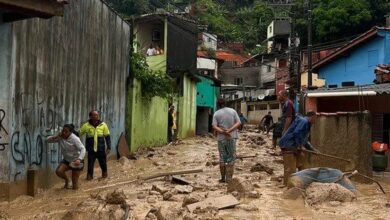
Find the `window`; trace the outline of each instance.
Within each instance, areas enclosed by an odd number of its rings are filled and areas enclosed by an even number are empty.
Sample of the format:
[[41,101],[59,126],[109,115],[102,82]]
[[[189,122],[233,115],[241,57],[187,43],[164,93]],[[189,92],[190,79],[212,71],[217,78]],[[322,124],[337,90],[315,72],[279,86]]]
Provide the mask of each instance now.
[[257,105],[256,106],[256,110],[267,110],[267,104],[259,104]]
[[234,84],[237,85],[242,85],[243,83],[243,78],[235,78],[234,80]]
[[268,65],[267,67],[267,71],[268,73],[271,72],[271,65]]
[[279,103],[273,103],[269,104],[270,108],[271,109],[279,109]]

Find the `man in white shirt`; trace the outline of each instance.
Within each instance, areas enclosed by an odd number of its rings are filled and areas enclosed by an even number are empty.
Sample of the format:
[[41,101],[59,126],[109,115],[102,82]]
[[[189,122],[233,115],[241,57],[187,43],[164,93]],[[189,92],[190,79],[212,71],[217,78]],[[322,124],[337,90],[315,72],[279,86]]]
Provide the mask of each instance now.
[[237,129],[239,128],[241,124],[240,119],[237,113],[234,109],[226,107],[226,103],[224,99],[220,98],[217,103],[220,109],[214,113],[213,120],[212,124],[214,129],[218,134],[218,147],[220,159],[220,166],[221,178],[220,182],[228,182],[232,179],[234,168],[234,164],[236,157],[236,142],[238,138],[238,133]]
[[149,56],[153,56],[156,55],[156,50],[153,46],[152,44],[151,44],[146,53],[148,57]]

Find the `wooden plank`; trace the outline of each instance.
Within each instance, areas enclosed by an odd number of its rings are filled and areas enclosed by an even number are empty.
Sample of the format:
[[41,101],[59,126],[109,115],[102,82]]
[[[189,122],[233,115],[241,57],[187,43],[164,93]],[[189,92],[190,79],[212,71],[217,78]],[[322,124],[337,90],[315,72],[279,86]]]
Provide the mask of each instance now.
[[162,177],[167,176],[180,175],[185,174],[198,173],[203,172],[203,169],[192,169],[190,170],[184,170],[178,171],[166,172],[154,174],[150,176],[145,177],[141,177],[142,180],[147,180]]
[[235,206],[239,204],[239,202],[234,196],[230,195],[226,195],[224,196],[223,196],[215,198],[207,198],[206,200],[196,203],[188,205],[187,204],[187,209],[191,212],[192,212],[199,207],[201,209],[203,209],[209,207],[214,207],[219,209],[230,208]]

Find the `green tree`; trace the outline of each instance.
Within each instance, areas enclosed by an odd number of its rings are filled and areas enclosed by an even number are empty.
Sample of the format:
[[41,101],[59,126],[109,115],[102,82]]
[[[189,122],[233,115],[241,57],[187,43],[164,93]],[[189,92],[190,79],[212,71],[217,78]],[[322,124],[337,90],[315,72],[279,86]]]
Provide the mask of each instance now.
[[149,4],[149,0],[107,0],[107,1],[113,8],[124,16],[139,15],[146,13],[149,13],[151,9]]
[[314,20],[315,28],[317,39],[331,40],[348,36],[352,34],[356,34],[362,31],[362,29],[366,29],[372,18],[370,9],[370,5],[364,0],[322,0],[317,7],[313,10],[314,16]]

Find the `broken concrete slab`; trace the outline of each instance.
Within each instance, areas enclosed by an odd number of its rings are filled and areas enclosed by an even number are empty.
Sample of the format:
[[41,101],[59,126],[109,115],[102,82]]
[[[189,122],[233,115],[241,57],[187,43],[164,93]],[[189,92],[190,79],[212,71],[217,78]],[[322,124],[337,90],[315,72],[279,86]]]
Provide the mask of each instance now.
[[164,194],[164,193],[168,192],[168,189],[160,185],[158,185],[154,184],[154,186],[153,184],[151,190],[159,192],[160,194]]
[[175,189],[178,193],[183,194],[188,194],[193,192],[193,187],[188,185],[178,185],[174,187],[176,188]]
[[183,200],[182,207],[186,207],[188,205],[196,203],[200,201],[200,197],[196,196],[186,196]]
[[205,199],[205,200],[193,204],[187,205],[187,209],[192,213],[196,208],[204,209],[208,207],[214,207],[218,209],[230,208],[235,206],[239,204],[239,202],[234,196],[230,195],[226,195],[224,196],[213,198],[213,197]]

